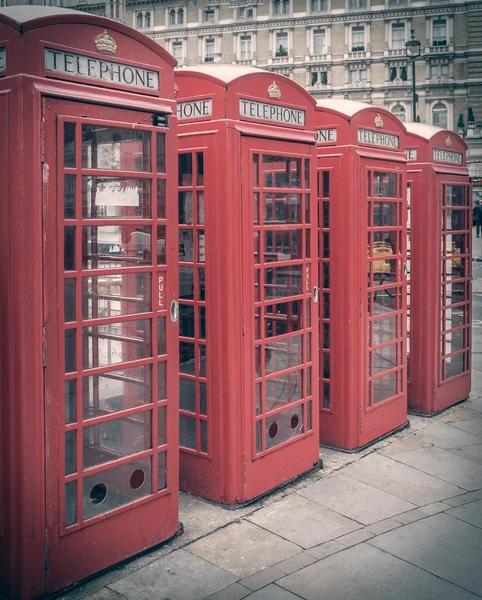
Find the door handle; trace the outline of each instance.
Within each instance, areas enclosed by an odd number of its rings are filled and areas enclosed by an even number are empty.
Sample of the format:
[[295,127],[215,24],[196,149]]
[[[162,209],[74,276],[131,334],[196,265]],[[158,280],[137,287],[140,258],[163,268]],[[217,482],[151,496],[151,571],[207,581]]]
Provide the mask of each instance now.
[[177,300],[173,300],[171,303],[170,308],[170,318],[172,323],[176,323],[178,321],[179,317],[179,304]]
[[319,289],[316,285],[313,289],[313,300],[314,304],[317,304],[319,299]]

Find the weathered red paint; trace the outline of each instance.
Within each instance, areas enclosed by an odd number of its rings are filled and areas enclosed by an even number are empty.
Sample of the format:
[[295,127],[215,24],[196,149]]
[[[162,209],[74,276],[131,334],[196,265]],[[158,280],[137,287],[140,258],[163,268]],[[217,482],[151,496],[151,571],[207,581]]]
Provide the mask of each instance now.
[[[411,189],[410,274],[410,296],[408,405],[409,411],[429,415],[436,413],[468,397],[471,387],[471,373],[470,364],[471,342],[470,336],[472,307],[470,282],[472,250],[471,246],[472,214],[471,192],[472,188],[466,165],[467,145],[455,132],[427,125],[409,123],[407,127],[406,147],[407,151],[407,180]],[[461,208],[466,215],[466,222],[459,234],[450,234],[445,238],[442,227],[444,201],[447,196],[447,186],[458,186],[465,191],[464,204]],[[442,320],[455,329],[454,340],[465,331],[464,352],[453,356],[450,361],[461,360],[464,354],[466,362],[462,371],[450,377],[443,370],[443,331]],[[444,262],[449,272],[449,276],[458,282],[449,286],[450,293],[442,298],[442,291],[448,288],[442,284],[442,269]],[[456,306],[447,310],[444,320],[444,298]],[[451,248],[444,248],[443,238],[452,240]],[[444,255],[453,258],[448,261],[442,260]],[[446,350],[450,350],[451,342],[447,340]]]
[[[387,111],[357,102],[342,100],[319,101],[315,114],[315,129],[320,132],[317,147],[319,176],[320,252],[320,287],[322,291],[320,305],[320,442],[324,444],[348,450],[357,449],[404,425],[406,421],[406,356],[405,343],[406,285],[402,270],[406,259],[405,232],[405,129],[402,123]],[[374,180],[376,173],[384,173],[384,179],[396,181],[396,197],[389,200],[389,204],[396,212],[396,225],[390,230],[375,226],[380,223],[381,195],[385,180]],[[384,395],[379,383],[369,384],[377,369],[390,366],[387,386],[397,385],[389,398],[375,402],[373,385],[377,386],[377,399]],[[384,331],[384,323],[375,321],[370,325],[369,309],[377,316],[388,311],[396,302],[391,296],[396,288],[379,288],[391,282],[397,287],[396,316],[389,316],[389,329],[395,327],[395,338]],[[382,346],[371,354],[373,365],[369,364],[367,330],[373,329],[373,342],[398,341],[391,346]],[[384,231],[393,243],[377,241]],[[372,278],[373,290],[368,297],[367,275]],[[372,203],[373,207],[369,228],[367,210]],[[388,351],[393,362],[385,362],[383,356]],[[377,259],[379,247],[383,258]],[[369,193],[368,176],[372,181]],[[396,349],[396,359],[391,354]]]
[[[151,40],[117,22],[76,12],[27,6],[0,10],[0,47],[6,47],[7,66],[0,73],[0,140],[4,158],[0,163],[2,187],[0,209],[0,249],[2,264],[0,271],[0,328],[3,336],[0,351],[1,402],[0,521],[0,590],[9,597],[27,600],[50,593],[173,536],[178,528],[177,326],[167,318],[167,352],[169,356],[167,488],[86,522],[68,527],[62,523],[65,481],[64,410],[63,295],[59,297],[64,267],[64,248],[61,234],[64,221],[63,200],[58,199],[64,184],[60,156],[63,141],[62,128],[64,120],[77,124],[78,130],[83,123],[99,123],[152,133],[164,132],[171,151],[166,153],[166,224],[177,222],[175,202],[176,154],[177,147],[173,71],[175,60]],[[44,47],[62,48],[99,59],[107,59],[95,49],[94,38],[105,31],[116,39],[117,51],[113,60],[158,71],[161,85],[156,93],[44,71]],[[178,294],[176,228],[167,226],[167,269],[155,266],[142,270],[152,274],[151,301],[152,340],[156,339],[154,324],[156,315],[168,316],[167,309]],[[166,304],[157,312],[156,272],[169,273],[164,291]],[[152,114],[171,114],[170,129],[153,128]],[[121,333],[132,335],[132,320],[122,319]],[[143,221],[156,226],[155,184],[149,200],[153,202],[153,219]],[[81,392],[77,397],[77,424],[83,418]],[[77,453],[82,447],[82,428],[78,424]],[[81,368],[82,345],[77,345],[77,369]],[[82,227],[80,202],[74,225]],[[143,362],[157,366],[157,352]],[[157,426],[157,409],[152,411],[152,426]],[[81,252],[82,237],[77,236],[76,252]],[[82,303],[81,289],[77,289],[76,302]],[[158,450],[145,450],[144,455],[154,456]],[[90,472],[107,472],[96,466]],[[81,148],[77,135],[77,159]],[[132,169],[132,164],[125,163],[121,168]],[[77,457],[76,470],[83,469]],[[157,403],[157,395],[146,401]],[[83,389],[79,374],[78,391]],[[145,173],[146,178],[162,176]]]
[[[309,304],[311,320],[311,363],[304,358],[301,366],[311,365],[313,383],[317,380],[316,352],[318,347],[316,326],[317,306],[312,302],[313,288],[317,286],[315,218],[316,198],[315,148],[313,130],[314,99],[297,84],[282,76],[257,70],[222,65],[175,71],[179,121],[180,174],[189,154],[196,161],[199,153],[204,153],[204,183],[180,181],[180,193],[202,191],[204,195],[205,267],[206,286],[204,306],[206,311],[207,382],[207,416],[201,416],[198,399],[195,409],[181,410],[181,419],[196,419],[198,436],[201,422],[207,422],[208,446],[203,449],[198,440],[181,442],[180,463],[180,484],[183,489],[224,504],[243,503],[271,490],[316,465],[318,460],[318,396],[316,386],[312,386],[311,395],[304,389],[299,398],[311,398],[312,419],[309,431],[305,412],[300,416],[306,431],[298,437],[271,448],[256,449],[256,422],[261,423],[262,433],[259,440],[270,440],[262,417],[256,415],[255,370],[255,313],[262,310],[255,304],[253,232],[264,228],[253,222],[253,194],[262,192],[253,192],[253,155],[274,155],[299,157],[310,162],[305,188],[310,191],[311,225],[299,227],[313,230],[309,244],[310,258],[297,261],[309,270],[302,274],[303,288],[295,297]],[[284,106],[305,111],[305,124],[286,125],[239,114],[242,99],[265,103],[274,107]],[[181,119],[194,114],[192,107],[185,111],[183,102],[201,101],[194,119]],[[269,116],[274,109],[250,105],[255,116],[257,110],[265,110],[261,117]],[[199,224],[187,225],[183,216],[179,235],[190,228],[199,229]],[[278,317],[286,328],[291,317],[287,314]],[[199,305],[196,299],[181,307],[181,317],[191,304]],[[280,248],[269,260],[283,260]],[[212,115],[205,109],[207,100],[212,101]],[[306,412],[307,404],[303,400],[297,403]],[[181,322],[181,342],[190,342],[183,337],[183,326]],[[304,334],[306,327],[303,321],[299,333]],[[290,224],[270,227],[281,230]],[[199,344],[199,334],[195,330],[195,343]],[[291,426],[300,417],[292,415]],[[277,179],[274,171],[266,177]],[[278,172],[278,185],[284,176]],[[274,161],[264,169],[274,168]],[[265,330],[264,320],[260,326]]]

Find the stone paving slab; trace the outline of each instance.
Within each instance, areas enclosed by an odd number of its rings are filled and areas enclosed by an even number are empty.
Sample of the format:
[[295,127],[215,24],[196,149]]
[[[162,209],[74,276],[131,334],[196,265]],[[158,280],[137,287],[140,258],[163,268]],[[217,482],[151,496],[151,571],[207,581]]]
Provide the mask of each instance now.
[[299,600],[299,596],[293,594],[287,590],[284,589],[275,584],[271,584],[264,588],[255,592],[245,598],[252,600]]
[[480,529],[443,513],[440,513],[415,522],[372,539],[368,543],[387,552],[476,594],[482,595],[482,571],[481,567],[482,545],[482,537]]
[[251,590],[242,586],[237,583],[235,583],[223,589],[211,596],[205,600],[241,600],[250,594]]
[[348,474],[359,480],[418,506],[421,506],[461,494],[465,491],[451,484],[385,456],[379,455],[374,453],[357,462],[350,465],[344,469],[343,473]]
[[470,403],[464,402],[463,404],[455,406],[442,413],[435,418],[440,421],[446,423],[455,423],[459,421],[464,421],[474,419],[482,419],[482,414],[470,408]]
[[289,574],[302,568],[314,562],[316,559],[312,556],[305,552],[302,552],[274,565],[276,568],[286,574]]
[[365,543],[353,547],[322,560],[280,580],[278,584],[308,600],[318,600],[322,599],[340,600],[475,600],[476,596],[415,566],[401,560]]
[[[480,413],[482,413],[482,399],[479,399],[475,401],[470,403],[470,409],[476,411]],[[478,383],[480,388],[482,388],[482,377],[479,375],[480,380],[476,383]],[[475,389],[478,389],[476,385],[474,385],[474,376],[473,378],[473,383],[472,387]],[[482,389],[480,390],[482,393]]]
[[93,594],[86,596],[86,600],[123,600],[124,596],[121,595],[114,591],[107,588],[104,588],[99,591]]
[[109,585],[110,588],[122,595],[128,600],[201,600],[228,586],[236,581],[236,577],[212,564],[182,549],[181,549],[152,563]]
[[326,557],[346,549],[347,547],[334,540],[332,540],[321,545],[310,549],[305,552],[317,559],[322,559]]
[[459,448],[465,446],[473,445],[479,443],[479,438],[448,424],[437,421],[432,421],[428,426],[421,430],[417,431],[415,435],[424,441],[431,443],[440,448],[448,449],[453,448]]
[[283,572],[274,567],[268,567],[250,576],[239,581],[240,584],[253,591],[257,590],[268,585],[273,582],[285,575]]
[[250,522],[244,520],[233,523],[186,547],[188,551],[231,573],[239,578],[244,578],[300,552],[301,548],[293,543],[273,534]]
[[392,441],[385,447],[380,450],[378,454],[389,456],[400,453],[431,446],[430,442],[425,442],[413,434],[409,434],[399,439],[395,439]]
[[472,491],[478,489],[482,486],[482,466],[475,463],[446,450],[432,446],[427,448],[395,455],[393,459],[432,475],[468,491]]
[[251,515],[248,520],[306,549],[320,544],[334,538],[351,532],[360,528],[360,524],[340,515],[335,511],[322,507],[318,503],[301,496],[297,493],[258,511]]
[[466,459],[482,464],[482,443],[458,449],[451,449],[450,452]]
[[[446,515],[447,514],[458,519],[460,519],[474,526],[478,527],[482,530],[482,500],[478,500],[469,504],[466,504],[446,511]],[[482,555],[480,558],[482,565]]]
[[366,525],[388,518],[416,507],[415,505],[376,488],[348,475],[340,474],[324,479],[312,484],[303,490],[299,491],[300,494],[342,515]]
[[[460,421],[458,421],[451,423],[451,426],[455,427],[470,434],[478,437],[482,437],[482,418],[477,418],[479,419],[475,419]],[[475,414],[480,414],[479,412]]]

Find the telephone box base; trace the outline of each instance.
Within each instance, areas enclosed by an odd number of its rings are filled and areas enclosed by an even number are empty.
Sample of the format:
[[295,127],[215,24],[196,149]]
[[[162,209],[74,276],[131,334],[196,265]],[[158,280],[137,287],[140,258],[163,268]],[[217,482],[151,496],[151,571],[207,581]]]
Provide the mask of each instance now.
[[321,444],[320,447],[323,448],[331,449],[346,453],[353,453],[357,452],[362,451],[387,438],[405,429],[410,427],[410,422],[408,419],[404,424],[373,440],[363,445],[355,448],[349,449],[325,444]]

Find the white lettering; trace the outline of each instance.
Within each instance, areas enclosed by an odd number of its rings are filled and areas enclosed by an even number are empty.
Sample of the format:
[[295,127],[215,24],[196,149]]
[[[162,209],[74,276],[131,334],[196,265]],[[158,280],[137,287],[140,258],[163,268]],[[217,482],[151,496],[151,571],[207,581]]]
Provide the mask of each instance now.
[[386,133],[370,131],[371,130],[358,129],[358,142],[376,146],[392,148],[397,149],[399,148],[399,137],[395,135],[391,135]]
[[160,91],[159,72],[102,59],[95,58],[73,53],[45,48],[44,53],[45,69],[50,72],[66,75],[70,75],[112,83],[117,83],[125,86],[147,90]]
[[463,164],[463,157],[462,153],[452,151],[448,151],[439,149],[433,149],[433,159],[437,161],[458,164]]
[[158,307],[162,309],[165,305],[164,298],[164,277],[165,276],[161,275],[158,278]]
[[328,143],[332,143],[337,141],[337,129],[333,128],[334,129],[324,129],[316,131],[317,137],[317,143],[320,144]]
[[210,116],[212,116],[212,99],[207,99],[184,102],[177,103],[177,116],[179,120],[195,119]]
[[417,149],[406,149],[406,159],[411,161],[413,160],[417,160]]
[[239,108],[241,116],[259,120],[264,120],[292,125],[305,125],[305,111],[266,103],[248,100],[240,99]]
[[0,71],[2,71],[6,69],[6,49],[5,47],[1,47],[0,50]]

